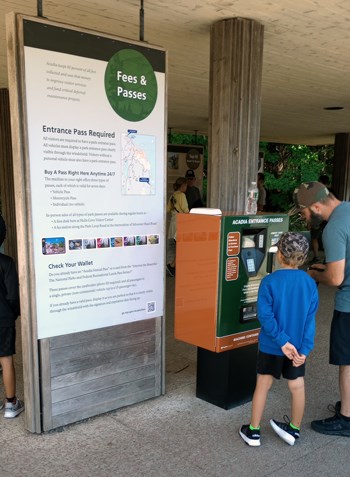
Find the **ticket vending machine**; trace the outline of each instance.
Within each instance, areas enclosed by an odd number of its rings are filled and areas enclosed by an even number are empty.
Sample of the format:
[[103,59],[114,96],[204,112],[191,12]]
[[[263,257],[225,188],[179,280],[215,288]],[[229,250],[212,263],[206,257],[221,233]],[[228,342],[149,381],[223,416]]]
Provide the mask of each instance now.
[[177,233],[175,302],[175,338],[198,347],[196,396],[226,409],[250,400],[254,389],[256,376],[256,359],[259,324],[256,305],[259,286],[262,278],[272,271],[276,266],[275,259],[276,245],[282,233],[288,230],[289,220],[286,214],[260,214],[252,216],[223,213],[217,209],[194,209],[192,214],[178,214]]

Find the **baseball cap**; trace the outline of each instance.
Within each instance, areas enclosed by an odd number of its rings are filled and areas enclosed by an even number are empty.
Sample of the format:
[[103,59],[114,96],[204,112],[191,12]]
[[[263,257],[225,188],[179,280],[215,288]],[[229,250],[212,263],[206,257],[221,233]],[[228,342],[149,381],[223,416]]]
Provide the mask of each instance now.
[[325,198],[329,195],[329,191],[325,185],[319,182],[315,181],[308,182],[302,183],[299,187],[294,190],[293,197],[295,205],[288,213],[288,215],[293,215],[299,212],[302,208],[308,207],[317,202]]
[[284,232],[281,236],[277,244],[278,248],[284,257],[289,258],[291,257],[293,253],[300,253],[304,256],[308,255],[309,247],[309,243],[306,237],[300,233],[296,232]]
[[187,170],[185,176],[187,179],[190,178],[195,178],[195,174],[193,170],[192,169],[188,169],[190,170]]

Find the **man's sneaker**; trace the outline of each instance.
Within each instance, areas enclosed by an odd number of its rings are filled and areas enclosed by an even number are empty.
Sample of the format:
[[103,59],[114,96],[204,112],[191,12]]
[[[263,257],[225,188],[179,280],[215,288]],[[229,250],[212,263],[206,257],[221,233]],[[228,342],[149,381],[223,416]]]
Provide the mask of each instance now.
[[327,407],[328,410],[334,414],[339,414],[341,409],[341,401],[338,401],[334,404],[336,405],[330,404]]
[[270,420],[270,424],[278,436],[283,440],[290,445],[294,445],[295,441],[300,437],[300,431],[291,427],[289,418],[285,415],[284,418],[285,422],[279,422],[273,419]]
[[6,400],[5,406],[4,418],[13,418],[19,415],[24,409],[24,403],[18,399],[17,399],[15,403],[7,402]]
[[311,422],[311,427],[313,430],[322,434],[331,435],[350,437],[350,421],[346,421],[338,411],[334,416],[326,419],[320,420],[316,420]]
[[250,446],[260,446],[260,430],[257,429],[251,430],[249,425],[243,425],[240,430],[239,433],[242,439]]
[[167,264],[167,268],[166,266],[168,272],[171,277],[175,277],[175,267],[173,267],[169,264]]

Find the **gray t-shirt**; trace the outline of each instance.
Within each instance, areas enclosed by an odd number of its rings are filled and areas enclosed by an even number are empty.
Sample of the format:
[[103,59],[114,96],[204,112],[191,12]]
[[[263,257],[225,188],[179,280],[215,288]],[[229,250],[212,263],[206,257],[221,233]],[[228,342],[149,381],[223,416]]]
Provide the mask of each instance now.
[[345,275],[343,283],[338,288],[335,299],[335,309],[342,312],[350,313],[350,202],[343,202],[334,209],[324,230],[322,238],[325,252],[326,263],[333,262],[345,259]]

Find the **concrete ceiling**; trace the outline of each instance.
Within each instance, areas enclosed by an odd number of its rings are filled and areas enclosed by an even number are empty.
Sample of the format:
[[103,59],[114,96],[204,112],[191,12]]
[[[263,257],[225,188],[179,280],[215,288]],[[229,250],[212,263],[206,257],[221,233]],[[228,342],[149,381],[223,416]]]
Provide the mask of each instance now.
[[[261,140],[276,142],[307,144],[325,144],[334,142],[334,133],[350,131],[350,0],[144,0],[145,20],[144,39],[151,44],[162,46],[168,51],[168,126],[173,132],[206,133],[208,125],[208,100],[210,27],[214,22],[233,17],[245,17],[261,22],[265,29],[264,58],[262,96]],[[48,19],[99,31],[134,40],[139,40],[139,18],[140,0],[43,0],[43,13]],[[8,87],[6,59],[5,14],[11,11],[36,16],[37,12],[37,0],[0,0],[0,88]],[[323,107],[343,106],[343,111],[325,111]]]

